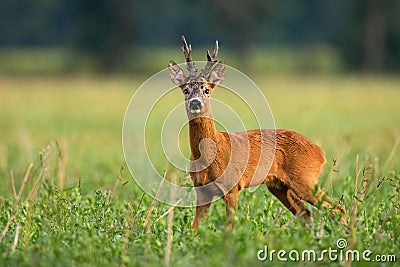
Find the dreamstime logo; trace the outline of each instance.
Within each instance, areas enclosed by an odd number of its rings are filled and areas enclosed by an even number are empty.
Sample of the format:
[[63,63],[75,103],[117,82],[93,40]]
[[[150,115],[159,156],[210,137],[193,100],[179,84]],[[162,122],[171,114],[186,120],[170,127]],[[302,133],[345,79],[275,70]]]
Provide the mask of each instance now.
[[269,250],[266,244],[263,249],[258,250],[257,255],[257,259],[261,261],[278,261],[285,262],[287,261],[300,262],[335,261],[347,261],[358,262],[362,261],[371,262],[396,262],[396,255],[378,255],[372,256],[372,251],[367,249],[362,251],[349,249],[346,249],[348,245],[345,239],[339,238],[336,243],[336,248],[329,247],[328,249],[323,249],[322,251],[318,251],[311,249],[303,250],[299,251],[294,249],[289,251],[283,250]]
[[[176,203],[176,199],[180,199],[179,206],[190,207],[203,203],[196,202],[195,190],[188,177],[188,173],[195,164],[190,164],[190,155],[188,125],[188,118],[185,111],[184,97],[180,89],[171,82],[167,68],[149,78],[135,91],[126,110],[123,126],[122,140],[125,159],[130,172],[135,181],[145,192],[154,197],[163,178],[162,173],[167,167],[178,175],[174,184],[167,179],[163,181],[163,186],[157,197],[158,201],[171,204]],[[251,129],[275,129],[272,113],[263,94],[252,80],[241,72],[226,65],[224,82],[215,89],[210,100],[214,120],[218,130],[232,133],[232,137],[237,136],[236,132],[241,132]],[[250,147],[247,141],[247,147],[240,144],[235,143],[235,138],[231,138],[231,158],[225,173],[213,182],[203,186],[206,190],[215,187],[221,188],[221,184],[224,179],[239,179],[243,173],[247,164],[249,153],[245,153],[247,157],[239,167],[231,162],[237,161],[236,155]],[[261,177],[265,178],[272,162],[265,163],[260,161],[252,181]],[[275,140],[273,135],[269,143],[274,144],[264,151],[262,156],[269,159],[273,158]],[[204,139],[199,145],[211,149],[216,146],[211,139]],[[170,195],[171,189],[175,192],[175,199],[171,199]],[[204,66],[206,62],[195,62],[198,67]],[[228,192],[231,188],[225,188]],[[208,166],[202,166],[203,169]]]

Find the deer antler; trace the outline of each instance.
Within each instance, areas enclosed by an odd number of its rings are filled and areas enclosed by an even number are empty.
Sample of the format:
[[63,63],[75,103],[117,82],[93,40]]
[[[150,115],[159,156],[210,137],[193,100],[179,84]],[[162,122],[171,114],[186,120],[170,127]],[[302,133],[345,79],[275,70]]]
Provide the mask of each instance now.
[[185,58],[186,63],[185,64],[189,72],[189,75],[192,77],[196,76],[196,70],[194,62],[193,63],[191,55],[192,51],[191,45],[188,45],[184,36],[182,36],[182,44],[183,42],[182,51],[184,52]]
[[215,43],[215,48],[211,56],[209,50],[207,50],[207,60],[208,60],[206,65],[202,71],[200,75],[201,76],[205,78],[207,78],[207,77],[211,70],[213,66],[217,61],[216,58],[219,50],[218,41],[217,39]]

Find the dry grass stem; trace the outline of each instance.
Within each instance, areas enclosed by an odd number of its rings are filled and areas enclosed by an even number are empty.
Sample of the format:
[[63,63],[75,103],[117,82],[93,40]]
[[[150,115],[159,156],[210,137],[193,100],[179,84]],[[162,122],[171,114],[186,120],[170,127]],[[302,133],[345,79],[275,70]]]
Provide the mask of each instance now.
[[21,197],[24,190],[26,184],[29,178],[30,173],[33,166],[33,163],[30,163],[26,172],[21,186],[17,196],[15,200],[14,206],[16,206],[18,203]]
[[[332,182],[335,176],[337,176],[339,172],[340,174],[340,170],[338,167],[338,163],[341,164],[344,160],[350,149],[349,143],[347,142],[342,142],[342,146],[340,146],[340,150],[335,153],[335,157],[332,161],[331,170],[328,174],[323,186],[325,188],[332,188],[330,189],[333,190]],[[334,193],[331,191],[331,195],[332,194]]]
[[390,168],[392,161],[393,163],[393,159],[395,156],[397,151],[400,144],[400,136],[398,133],[395,138],[395,141],[391,151],[388,156],[383,167],[383,170],[386,170],[389,166]]
[[14,199],[18,198],[17,197],[16,189],[15,185],[15,181],[13,171],[11,170],[10,172],[10,176],[11,180],[12,188]]
[[158,198],[158,196],[161,191],[167,172],[168,171],[164,170],[163,177],[160,183],[155,196],[147,214],[144,225],[142,226],[144,227],[143,231],[146,230],[146,240],[145,245],[144,258],[146,259],[148,252],[150,249],[151,232],[150,225],[150,219],[155,205]]
[[[164,214],[168,214],[167,225],[167,245],[166,243],[164,262],[165,266],[170,266],[170,260],[172,248],[173,232],[173,220],[174,208],[179,204],[182,199],[180,199]],[[171,185],[170,197],[170,201],[173,201],[175,198],[175,187]],[[174,173],[171,178],[171,183],[175,185],[176,179],[176,174]]]
[[316,236],[320,239],[323,237],[325,224],[326,224],[326,221],[322,221],[320,227],[319,231],[317,232]]
[[142,203],[144,197],[146,193],[143,193],[136,209],[133,222],[133,226],[135,226],[137,222],[138,219],[139,209]]
[[65,182],[65,176],[67,163],[68,155],[68,143],[64,138],[61,142],[61,144],[57,142],[56,141],[56,145],[58,149],[58,188],[62,190],[64,188]]
[[[34,202],[36,198],[40,183],[42,180],[46,175],[46,170],[48,169],[43,160],[39,174],[35,176],[32,188],[29,193],[27,199],[27,203],[28,205],[26,213],[26,223],[25,223],[23,232],[27,232],[31,225],[32,217],[33,212]],[[24,235],[23,246],[24,247],[26,247],[29,243],[30,235]]]
[[125,267],[127,264],[125,257],[127,257],[129,244],[129,234],[131,230],[131,228],[130,226],[132,222],[132,213],[133,209],[132,205],[128,202],[128,209],[125,220],[124,231],[124,237],[122,253],[121,266],[121,267]]
[[[359,155],[357,154],[356,158],[355,175],[356,173],[355,180],[355,189],[353,197],[353,203],[350,215],[350,221],[349,225],[350,229],[349,245],[349,249],[353,249],[355,244],[356,236],[356,225],[357,205],[358,205],[357,194],[358,185],[359,177],[361,171],[359,169]],[[346,261],[345,267],[346,266],[347,267],[351,266],[352,261]]]
[[109,197],[107,204],[109,205],[112,201],[114,197],[116,194],[116,192],[120,182],[122,181],[122,178],[124,174],[124,171],[123,166],[121,166],[120,171],[120,172],[117,178],[114,186],[113,189],[110,194]]
[[163,177],[160,183],[155,196],[147,214],[146,219],[144,225],[145,229],[149,223],[152,213],[153,210],[158,198],[159,193],[160,193],[166,176],[167,172],[165,169],[164,172]]
[[14,240],[12,248],[12,253],[14,253],[16,249],[18,243],[20,232],[21,227],[20,224],[17,224],[15,233]]
[[269,235],[272,230],[273,232],[273,227],[272,227],[273,225],[274,227],[282,216],[285,210],[284,208],[280,208],[278,215],[275,217],[272,223],[272,225],[270,228],[269,226],[269,229],[266,234],[267,237]]
[[393,204],[390,209],[385,216],[383,220],[379,230],[376,232],[374,237],[373,240],[370,245],[370,249],[372,249],[376,242],[381,237],[385,226],[389,219],[391,215],[394,211],[396,207],[400,202],[400,194],[399,194]]
[[179,205],[180,201],[181,203],[183,199],[181,198],[179,198],[170,208],[157,219],[157,221],[161,220],[163,218],[171,212],[172,212],[173,209],[178,205]]
[[283,214],[285,210],[284,208],[280,208],[280,210],[277,216],[274,220],[272,224],[273,225],[275,225],[281,217]]
[[374,165],[373,163],[374,169],[374,178],[373,176],[374,181],[377,181],[379,178],[379,159],[376,155],[374,158]]
[[21,197],[24,190],[26,184],[29,178],[30,173],[33,166],[33,163],[30,163],[26,172],[24,178],[17,196],[16,196],[10,216],[4,228],[0,237],[0,242],[3,240],[11,224],[15,217],[15,213],[17,208],[18,203]]

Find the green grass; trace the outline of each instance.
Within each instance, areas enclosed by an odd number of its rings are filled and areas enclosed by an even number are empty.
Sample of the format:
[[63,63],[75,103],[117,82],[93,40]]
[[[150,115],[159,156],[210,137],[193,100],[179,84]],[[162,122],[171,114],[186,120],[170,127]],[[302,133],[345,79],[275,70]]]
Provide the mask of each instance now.
[[[101,77],[85,76],[37,77],[1,76],[0,84],[0,235],[11,217],[15,216],[0,243],[0,266],[163,266],[168,237],[167,218],[157,219],[171,207],[161,203],[156,203],[147,229],[144,223],[153,198],[144,194],[130,176],[125,165],[121,142],[121,130],[125,110],[134,91],[147,77]],[[400,207],[398,201],[400,186],[400,155],[396,145],[400,138],[400,79],[392,77],[344,76],[305,76],[279,74],[274,76],[252,76],[262,89],[272,109],[277,127],[297,130],[322,146],[325,151],[327,162],[319,183],[335,202],[341,200],[351,218],[351,209],[357,205],[354,228],[341,225],[335,217],[328,217],[328,209],[314,210],[314,218],[309,225],[295,218],[286,210],[279,216],[283,206],[263,187],[253,193],[246,191],[241,195],[234,230],[225,230],[225,208],[222,201],[213,203],[208,219],[202,223],[198,232],[191,232],[190,227],[195,209],[176,208],[174,212],[170,266],[264,266],[272,263],[257,260],[257,251],[267,245],[270,250],[336,249],[336,240],[345,238],[353,249],[373,251],[371,258],[379,254],[400,256]],[[19,202],[15,203],[10,175],[14,177],[17,194],[30,162],[33,166]],[[162,171],[166,164],[161,149],[154,147],[152,158]],[[343,262],[323,261],[320,265],[341,266]],[[275,258],[274,265],[285,265]],[[393,263],[374,263],[378,265],[396,265]],[[309,262],[296,262],[307,267]],[[359,183],[356,189],[356,171]],[[222,89],[217,95],[223,98]]]

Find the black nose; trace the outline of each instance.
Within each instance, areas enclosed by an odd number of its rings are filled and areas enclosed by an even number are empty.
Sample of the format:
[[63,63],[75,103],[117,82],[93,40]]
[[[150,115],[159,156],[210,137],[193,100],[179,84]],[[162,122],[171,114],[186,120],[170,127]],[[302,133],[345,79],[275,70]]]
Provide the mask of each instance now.
[[192,99],[191,101],[190,99],[189,106],[191,110],[197,110],[201,109],[201,102],[197,99]]

